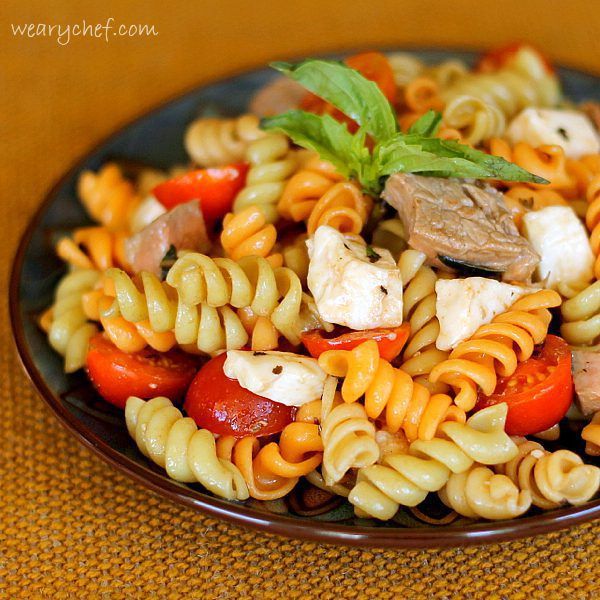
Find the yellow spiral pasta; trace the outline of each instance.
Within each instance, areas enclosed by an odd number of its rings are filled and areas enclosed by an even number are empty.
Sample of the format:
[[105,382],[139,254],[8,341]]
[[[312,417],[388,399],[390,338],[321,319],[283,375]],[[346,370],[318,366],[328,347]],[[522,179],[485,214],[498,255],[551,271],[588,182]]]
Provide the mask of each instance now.
[[375,463],[379,458],[379,448],[375,440],[375,426],[369,420],[363,406],[357,403],[348,404],[341,401],[339,395],[336,391],[337,381],[334,377],[328,377],[325,383],[321,404],[321,435],[324,451],[321,472],[326,486],[331,487],[339,483],[350,469],[362,468]]
[[585,449],[586,453],[592,456],[600,456],[600,410],[593,415],[590,423],[583,428],[582,433],[582,438],[586,441],[586,445]]
[[85,227],[75,229],[71,237],[64,237],[59,240],[56,246],[56,253],[60,258],[71,266],[83,269],[95,269],[103,271],[116,265],[128,271],[129,267],[125,254],[124,242],[128,235],[126,231],[114,232],[105,227]]
[[125,418],[128,431],[142,453],[167,472],[168,476],[177,481],[189,483],[198,482],[215,495],[231,500],[244,500],[248,498],[248,489],[240,472],[232,462],[217,456],[213,434],[207,430],[199,429],[191,418],[185,417],[166,397],[157,397],[148,401],[132,396],[127,399],[125,410]]
[[522,48],[505,67],[493,73],[470,73],[458,78],[454,82],[441,92],[441,98],[445,102],[444,121],[450,126],[465,132],[466,139],[474,145],[485,139],[502,135],[506,126],[506,121],[528,106],[555,106],[560,99],[560,88],[557,78],[548,71],[537,53],[527,48]]
[[56,289],[53,305],[40,317],[40,325],[47,334],[49,343],[54,350],[64,357],[64,371],[68,374],[76,371],[84,366],[88,348],[89,341],[99,330],[94,324],[89,322],[82,305],[82,298],[84,294],[94,288],[100,277],[100,273],[96,270],[83,269],[70,272],[61,279]]
[[129,220],[140,200],[136,193],[132,184],[124,178],[118,166],[108,162],[96,173],[89,171],[82,172],[78,180],[77,189],[80,200],[90,217],[112,231],[122,231],[129,229]]
[[185,132],[184,145],[191,159],[198,165],[203,167],[222,166],[229,163],[242,161],[250,143],[267,135],[259,128],[259,119],[254,115],[244,115],[234,118],[200,118],[191,123]]
[[439,427],[444,438],[437,437],[430,440],[417,440],[411,443],[408,453],[391,454],[384,457],[383,464],[373,465],[359,470],[356,484],[349,496],[350,502],[354,505],[357,516],[370,516],[383,520],[392,518],[400,506],[415,506],[424,500],[428,493],[440,490],[446,483],[451,475],[466,472],[475,461],[484,464],[497,464],[513,459],[517,452],[516,445],[504,431],[507,409],[506,404],[498,404],[475,413],[466,423],[446,422]]
[[494,473],[489,467],[475,466],[468,471],[451,475],[446,484],[439,492],[439,497],[447,506],[463,516],[470,518],[483,518],[491,520],[498,520],[515,518],[525,513],[531,507],[531,495],[529,490],[522,490],[505,475]]
[[600,468],[590,465],[585,465],[580,457],[574,453],[564,449],[553,452],[547,452],[540,443],[521,438],[516,439],[518,447],[518,455],[507,463],[494,467],[497,472],[507,476],[518,488],[529,493],[534,506],[545,509],[552,509],[564,504],[580,505],[586,502],[594,496],[600,487]]
[[217,441],[217,453],[220,458],[230,460],[238,467],[243,476],[248,488],[250,496],[258,500],[273,500],[283,497],[294,488],[300,477],[314,471],[321,464],[323,447],[317,424],[305,422],[298,419],[284,428],[277,443],[272,441],[261,447],[257,437],[248,437],[237,440],[231,436],[222,436]]
[[268,223],[274,223],[278,218],[277,205],[281,197],[287,180],[291,177],[298,167],[301,153],[290,149],[288,138],[281,134],[271,133],[249,144],[245,154],[245,160],[251,165],[247,174],[245,186],[236,196],[233,206],[233,213],[242,213],[248,206],[258,206],[262,211]]
[[397,85],[401,89],[405,87],[416,78],[422,76],[432,79],[441,89],[444,89],[468,73],[467,65],[462,61],[454,59],[447,60],[435,65],[427,65],[422,61],[413,55],[406,53],[393,53],[387,56],[394,74],[394,79]]
[[178,259],[168,272],[165,284],[152,274],[142,271],[140,288],[123,270],[111,269],[105,274],[114,281],[116,297],[112,308],[105,316],[121,315],[126,321],[137,323],[147,320],[154,332],[173,331],[178,344],[196,344],[200,351],[210,353],[220,350],[241,348],[248,340],[248,334],[234,309],[250,307],[254,315],[268,317],[277,330],[293,344],[299,344],[299,327],[298,320],[302,299],[302,287],[296,275],[290,270],[283,267],[274,268],[262,257],[245,257],[236,262],[226,258],[213,258],[197,253],[188,253]]
[[354,403],[364,395],[364,405],[367,416],[374,420],[382,418],[390,432],[396,434],[401,428],[409,441],[420,439],[426,440],[434,438],[440,424],[447,420],[466,421],[465,412],[452,404],[452,399],[444,394],[436,394],[432,396],[427,388],[413,381],[412,377],[400,369],[396,369],[387,361],[380,358],[377,343],[370,339],[351,350],[332,350],[322,353],[319,358],[319,365],[329,375],[344,378],[341,390],[342,399],[347,403]]
[[258,256],[267,258],[273,266],[282,266],[283,258],[280,253],[270,254],[277,241],[277,230],[273,224],[268,223],[262,208],[256,205],[249,205],[237,214],[228,213],[223,220],[223,228],[220,238],[225,253],[234,260],[249,256]]
[[306,288],[306,284],[308,272],[309,262],[308,251],[306,241],[308,238],[307,234],[303,233],[295,236],[291,242],[283,243],[281,252],[283,257],[283,264],[294,272],[299,278],[304,288]]
[[357,185],[349,181],[344,181],[331,164],[317,158],[311,158],[304,167],[288,180],[278,206],[279,215],[297,222],[306,220],[307,230],[311,236],[320,225],[328,225],[344,233],[360,233],[369,216],[372,205],[371,198],[362,194]]
[[429,379],[434,383],[443,382],[454,388],[457,393],[454,402],[466,412],[474,408],[480,388],[487,397],[495,391],[498,376],[510,376],[515,372],[518,363],[528,359],[532,355],[535,345],[544,341],[551,318],[549,308],[560,306],[561,299],[558,293],[552,290],[539,290],[516,301],[508,311],[495,317],[491,323],[481,326],[469,339],[462,342],[451,352],[448,359],[435,366],[429,375]]
[[435,391],[444,391],[443,387],[433,386],[426,376],[430,373],[433,368],[448,357],[448,353],[437,349],[435,343],[439,334],[440,328],[439,322],[436,316],[436,300],[435,285],[438,278],[434,271],[429,267],[425,265],[426,256],[422,253],[413,249],[408,249],[401,254],[398,263],[401,272],[404,289],[403,300],[403,317],[410,325],[410,333],[407,345],[402,356],[402,370],[416,378],[419,383]]

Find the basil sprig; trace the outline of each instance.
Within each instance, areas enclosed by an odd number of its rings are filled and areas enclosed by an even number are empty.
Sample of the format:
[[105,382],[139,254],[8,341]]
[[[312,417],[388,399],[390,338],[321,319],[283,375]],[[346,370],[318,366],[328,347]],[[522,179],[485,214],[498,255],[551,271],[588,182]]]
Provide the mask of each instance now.
[[547,181],[500,157],[493,156],[452,140],[443,140],[435,137],[441,123],[441,114],[430,110],[414,123],[406,135],[398,131],[396,116],[392,107],[377,85],[343,63],[323,60],[307,60],[295,65],[279,62],[271,65],[301,84],[307,89],[327,101],[353,120],[360,126],[355,134],[349,132],[346,124],[338,122],[329,115],[318,115],[300,110],[291,110],[276,116],[263,119],[262,129],[280,131],[286,134],[298,145],[315,151],[324,159],[330,161],[342,175],[358,180],[366,193],[376,196],[381,192],[386,177],[397,172],[414,173],[442,177],[475,178],[491,178],[512,181],[543,183]]

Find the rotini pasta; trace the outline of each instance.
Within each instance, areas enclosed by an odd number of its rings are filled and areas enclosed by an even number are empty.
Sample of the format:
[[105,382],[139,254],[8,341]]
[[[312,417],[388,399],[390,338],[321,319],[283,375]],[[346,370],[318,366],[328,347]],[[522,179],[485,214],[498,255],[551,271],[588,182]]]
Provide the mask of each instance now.
[[125,418],[129,434],[135,440],[140,451],[167,472],[172,479],[186,483],[198,482],[215,495],[232,500],[244,500],[248,498],[248,489],[240,472],[232,462],[217,456],[213,434],[206,430],[199,429],[191,418],[185,417],[166,397],[157,397],[148,401],[132,396],[126,401]]
[[365,414],[374,421],[382,416],[388,430],[394,434],[402,429],[409,441],[431,439],[436,435],[439,425],[446,420],[454,420],[464,422],[466,418],[464,411],[452,404],[452,400],[449,396],[442,394],[431,395],[427,388],[413,381],[410,375],[400,369],[394,369],[388,361],[380,358],[377,343],[373,340],[368,340],[350,351],[342,350],[332,350],[324,352],[319,358],[319,364],[328,375],[344,378],[341,390],[342,399],[347,403],[355,402],[364,395]]
[[288,139],[280,134],[270,134],[253,142],[247,147],[245,158],[250,164],[245,186],[236,196],[233,207],[233,213],[241,213],[250,206],[256,206],[260,208],[268,223],[273,223],[278,219],[277,204],[282,194],[287,180],[296,170],[300,162],[300,152],[290,150]]
[[441,433],[450,439],[438,438],[427,440],[417,440],[411,443],[408,453],[392,454],[385,457],[382,465],[373,465],[359,470],[356,484],[348,497],[358,516],[370,516],[383,520],[392,518],[400,506],[415,506],[424,500],[428,493],[440,490],[447,482],[451,475],[465,472],[471,467],[474,461],[485,464],[495,464],[508,461],[515,456],[517,449],[514,443],[504,431],[507,408],[506,404],[498,404],[475,413],[466,423],[446,422],[440,426]]
[[101,168],[96,174],[91,171],[85,171],[80,175],[77,186],[79,198],[91,218],[113,231],[121,231],[129,229],[129,219],[140,201],[131,183],[124,178],[118,166],[109,162]]
[[600,410],[593,415],[590,423],[585,426],[582,431],[582,437],[586,442],[586,447],[585,449],[586,453],[592,456],[600,456]]
[[457,392],[455,403],[466,411],[471,410],[475,405],[479,389],[486,395],[491,395],[496,387],[497,375],[510,376],[516,369],[518,362],[526,360],[533,354],[534,344],[540,344],[545,338],[551,317],[548,309],[561,305],[560,295],[552,290],[540,290],[522,298],[512,305],[510,310],[494,318],[490,324],[481,326],[471,338],[457,345],[448,358],[434,367],[429,375],[429,379],[434,383],[441,382],[451,385]]
[[554,452],[546,452],[541,444],[524,439],[517,439],[518,455],[510,461],[494,468],[496,471],[505,475],[521,490],[526,491],[530,494],[533,505],[545,509],[551,509],[566,503],[577,505],[584,503],[594,496],[600,487],[600,468],[590,465],[585,465],[579,456],[569,450],[558,450]]
[[47,332],[49,344],[64,358],[64,372],[69,373],[74,372],[84,366],[89,341],[98,330],[94,324],[89,322],[82,305],[82,296],[96,285],[100,276],[97,270],[82,269],[73,271],[62,277],[57,287],[53,304],[42,316],[40,320],[41,327]]
[[187,128],[184,139],[184,145],[191,159],[199,166],[207,167],[223,165],[243,160],[246,151],[250,143],[266,135],[259,127],[259,119],[254,115],[243,115],[236,118],[200,118],[191,123]]

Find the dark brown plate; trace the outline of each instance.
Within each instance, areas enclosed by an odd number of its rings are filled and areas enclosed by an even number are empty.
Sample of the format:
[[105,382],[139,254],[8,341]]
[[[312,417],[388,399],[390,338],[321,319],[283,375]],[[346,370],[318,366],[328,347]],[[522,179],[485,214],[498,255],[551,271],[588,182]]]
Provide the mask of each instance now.
[[[162,167],[184,161],[182,142],[185,126],[200,112],[214,111],[223,114],[240,114],[253,93],[274,75],[268,70],[260,70],[229,79],[197,90],[148,114],[114,135],[71,169],[50,191],[23,236],[15,258],[10,285],[10,310],[14,336],[23,365],[34,385],[51,409],[75,437],[109,463],[143,485],[174,501],[234,523],[292,537],[311,539],[324,542],[376,547],[439,547],[506,540],[543,533],[600,517],[600,500],[596,499],[580,507],[569,507],[503,522],[475,522],[457,518],[434,501],[429,501],[412,511],[401,510],[395,519],[387,523],[355,518],[347,503],[302,484],[287,500],[274,503],[234,503],[215,498],[198,487],[176,483],[143,457],[127,434],[122,413],[101,401],[82,374],[65,376],[61,359],[50,349],[43,334],[36,325],[36,317],[51,303],[53,288],[64,270],[52,251],[51,240],[55,232],[88,222],[75,194],[76,177],[82,169],[98,169],[107,159],[122,158]],[[600,88],[598,79],[582,73],[561,69],[567,95],[577,100],[596,97]],[[426,60],[434,62],[453,56],[473,60],[468,53],[429,50],[416,53]],[[566,426],[559,444],[581,451],[581,442],[577,433]]]

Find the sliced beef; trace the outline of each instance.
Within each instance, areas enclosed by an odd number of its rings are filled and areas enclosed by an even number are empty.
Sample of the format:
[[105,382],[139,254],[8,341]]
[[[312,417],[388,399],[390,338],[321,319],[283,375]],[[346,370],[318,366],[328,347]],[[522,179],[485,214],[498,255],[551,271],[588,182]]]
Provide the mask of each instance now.
[[539,257],[525,238],[520,235],[500,192],[486,184],[458,179],[448,179],[407,174],[394,174],[388,180],[382,196],[398,212],[408,236],[409,245],[427,255],[431,264],[443,269],[452,270],[461,264],[500,274],[504,280],[525,281],[530,277],[539,261]]
[[572,348],[572,369],[577,402],[581,411],[584,415],[589,416],[600,410],[600,346],[593,347],[576,347]]
[[139,232],[130,237],[125,244],[126,257],[134,272],[147,271],[160,277],[161,271],[161,262],[172,245],[177,250],[187,250],[205,252],[209,249],[210,243],[206,230],[204,219],[197,199],[176,207],[159,217]]
[[302,99],[307,93],[305,89],[298,83],[286,77],[279,77],[259,90],[256,95],[252,98],[249,109],[252,113],[262,117],[275,115],[298,107]]

